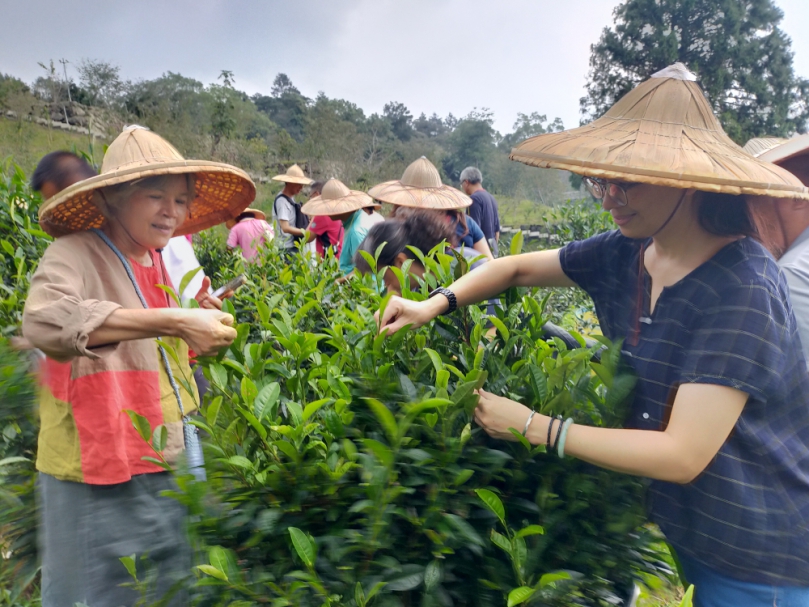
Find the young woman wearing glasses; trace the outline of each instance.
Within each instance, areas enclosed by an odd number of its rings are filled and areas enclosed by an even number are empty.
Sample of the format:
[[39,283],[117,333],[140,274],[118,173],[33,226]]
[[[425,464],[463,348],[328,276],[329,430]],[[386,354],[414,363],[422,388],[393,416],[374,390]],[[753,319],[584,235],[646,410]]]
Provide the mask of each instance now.
[[[575,169],[586,176],[585,185],[611,215],[619,229],[559,248],[493,260],[421,302],[392,298],[379,321],[380,330],[391,334],[406,326],[420,327],[440,314],[493,297],[513,286],[581,287],[593,298],[603,334],[614,340],[623,340],[623,361],[639,378],[624,429],[597,428],[544,416],[513,400],[482,390],[474,421],[493,437],[514,441],[510,427],[522,432],[532,444],[545,444],[560,456],[572,456],[612,470],[650,478],[649,513],[675,547],[689,582],[696,585],[696,604],[701,607],[809,605],[809,379],[784,278],[757,236],[743,193],[807,196],[797,180],[744,154],[724,135],[692,78],[655,76],[622,99],[603,119],[570,132],[538,136],[515,149],[511,156],[537,166]],[[615,142],[639,122],[633,149],[623,152]],[[673,111],[679,97],[700,111]],[[651,137],[666,128],[679,136]],[[683,149],[662,149],[673,141]],[[647,113],[638,119],[639,106]]]

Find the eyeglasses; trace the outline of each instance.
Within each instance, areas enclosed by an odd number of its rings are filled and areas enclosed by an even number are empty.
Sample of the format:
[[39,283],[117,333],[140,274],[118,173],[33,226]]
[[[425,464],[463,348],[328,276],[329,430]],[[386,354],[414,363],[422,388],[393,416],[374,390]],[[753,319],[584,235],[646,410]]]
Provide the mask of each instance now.
[[607,181],[603,179],[591,177],[584,177],[583,181],[588,192],[594,197],[603,201],[608,195],[617,206],[622,207],[628,204],[627,190],[639,184],[630,184],[624,185]]

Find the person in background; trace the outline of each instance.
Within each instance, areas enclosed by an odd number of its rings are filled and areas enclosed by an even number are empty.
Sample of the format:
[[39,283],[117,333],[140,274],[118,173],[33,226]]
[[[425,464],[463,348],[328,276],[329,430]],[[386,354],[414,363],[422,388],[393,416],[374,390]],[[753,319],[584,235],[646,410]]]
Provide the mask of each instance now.
[[[426,270],[409,246],[419,250],[426,255],[443,241],[452,250],[463,255],[470,264],[470,271],[477,268],[489,260],[472,249],[452,245],[455,234],[453,227],[438,213],[432,210],[403,208],[395,218],[391,218],[371,228],[354,256],[354,263],[358,272],[363,274],[370,273],[371,269],[367,261],[360,251],[364,251],[374,256],[379,246],[385,244],[378,256],[378,268],[389,267],[384,276],[385,288],[397,295],[401,295],[401,286],[396,275],[389,269],[393,267],[401,270],[406,260],[412,260],[409,271],[411,282],[411,288],[416,288],[416,278],[422,278]],[[488,314],[494,314],[495,299],[489,302]],[[453,265],[458,261],[453,260]]]
[[[801,199],[779,198],[770,198],[765,201],[757,201],[752,205],[755,210],[754,216],[760,232],[765,236],[765,243],[776,258],[789,286],[790,298],[797,322],[805,357],[809,362],[809,201]],[[773,163],[791,172],[805,185],[809,186],[809,135],[802,135],[791,139],[765,138],[751,140],[743,148],[761,160]]]
[[362,221],[363,214],[362,209],[374,205],[374,201],[369,195],[359,191],[350,190],[340,181],[336,179],[331,179],[324,184],[321,195],[314,198],[307,202],[302,209],[305,214],[313,217],[328,216],[333,220],[341,221],[345,230],[340,258],[340,269],[343,275],[337,282],[342,283],[349,279],[354,271],[354,255],[368,232],[368,228]]
[[499,255],[499,248],[500,226],[498,204],[494,197],[482,187],[482,174],[478,168],[470,166],[464,169],[460,174],[461,189],[472,198],[472,204],[468,209],[469,216],[477,222],[485,236],[495,257]]
[[[307,228],[309,232],[308,242],[315,241],[316,251],[321,258],[325,257],[329,247],[334,251],[334,255],[339,259],[342,249],[344,234],[344,228],[342,222],[334,219],[326,215],[320,215],[313,218]],[[323,188],[324,182],[320,181],[314,181],[310,187],[309,198],[310,201],[320,196]]]
[[375,225],[384,221],[385,221],[385,217],[378,212],[381,208],[381,204],[374,200],[374,205],[362,209],[365,215],[362,219],[368,228],[369,229]]
[[37,165],[31,179],[31,188],[42,195],[43,199],[47,200],[76,182],[93,177],[97,174],[94,168],[83,158],[71,152],[65,151],[54,151],[44,156]]
[[[132,579],[119,559],[133,555],[140,566],[147,557],[156,572],[147,603],[163,598],[177,581],[188,576],[192,552],[184,533],[185,508],[164,492],[178,490],[172,474],[143,458],[156,455],[135,429],[126,411],[130,410],[147,418],[152,427],[164,424],[168,435],[161,457],[174,465],[189,447],[189,470],[201,477],[198,437],[186,418],[197,408],[198,396],[190,378],[189,347],[201,354],[214,354],[236,338],[232,316],[215,309],[181,309],[158,284],[171,284],[159,253],[173,235],[199,231],[237,214],[255,198],[255,185],[243,171],[229,165],[184,159],[170,144],[144,127],[130,126],[111,143],[105,155],[100,175],[77,182],[45,202],[39,210],[40,227],[56,239],[46,249],[33,276],[23,312],[23,330],[27,338],[47,355],[40,374],[40,426],[37,455],[42,607],[63,607],[78,603],[101,607],[132,605],[140,600],[140,592],[126,585]],[[181,606],[187,604],[181,591],[162,604]],[[173,353],[169,356],[155,338],[171,346]]]
[[301,204],[295,201],[295,196],[302,190],[303,186],[312,184],[313,180],[306,177],[302,169],[297,164],[290,166],[286,173],[274,176],[272,180],[284,183],[284,187],[274,200],[272,216],[275,223],[280,247],[288,253],[293,252],[296,242],[302,239],[309,223],[306,215],[301,212]]
[[229,250],[240,249],[244,258],[248,262],[252,262],[256,257],[260,248],[268,242],[272,241],[274,234],[273,228],[265,221],[266,215],[258,209],[247,208],[234,220],[228,221],[226,225],[230,231],[226,243]]
[[725,135],[695,78],[682,63],[658,72],[624,96],[598,120],[574,130],[535,136],[513,149],[510,158],[548,168],[566,168],[582,175],[588,189],[612,215],[618,229],[552,250],[505,257],[488,263],[421,302],[392,297],[378,317],[380,332],[390,335],[408,326],[415,330],[439,315],[501,293],[512,287],[581,287],[593,299],[603,335],[614,341],[621,340],[621,365],[637,378],[624,428],[592,427],[585,410],[571,410],[569,419],[552,418],[511,399],[480,389],[474,420],[490,437],[516,441],[512,429],[561,458],[571,456],[604,468],[650,479],[647,498],[649,512],[675,550],[686,579],[696,587],[695,607],[763,607],[809,604],[809,378],[785,279],[756,235],[746,198],[739,195],[809,199],[806,187],[790,172],[748,155]]

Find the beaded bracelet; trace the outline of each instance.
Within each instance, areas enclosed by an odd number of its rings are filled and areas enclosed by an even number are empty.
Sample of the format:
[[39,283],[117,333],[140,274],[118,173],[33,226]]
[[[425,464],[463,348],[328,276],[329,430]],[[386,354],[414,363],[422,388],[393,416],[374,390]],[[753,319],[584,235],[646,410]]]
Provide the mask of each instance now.
[[566,439],[569,429],[573,425],[574,421],[573,418],[567,418],[561,426],[560,431],[561,436],[557,440],[557,452],[560,459],[564,458],[564,450]]
[[558,429],[556,434],[555,439],[551,447],[551,451],[556,451],[558,446],[562,431],[563,425],[562,419],[561,415],[557,416],[560,421]]
[[524,430],[523,431],[521,435],[526,436],[529,427],[532,420],[536,413],[536,411],[531,411],[531,412],[525,424]]
[[556,417],[551,417],[549,422],[546,443],[546,452],[550,452],[553,451],[551,443],[552,432],[554,421],[562,418],[558,416]]

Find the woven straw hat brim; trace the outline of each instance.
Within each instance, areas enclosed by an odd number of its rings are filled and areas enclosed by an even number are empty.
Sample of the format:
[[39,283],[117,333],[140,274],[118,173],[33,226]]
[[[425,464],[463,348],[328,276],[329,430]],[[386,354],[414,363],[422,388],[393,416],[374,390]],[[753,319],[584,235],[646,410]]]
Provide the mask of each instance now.
[[301,211],[308,216],[326,216],[337,215],[358,210],[362,208],[374,206],[374,202],[373,198],[364,192],[351,190],[348,195],[335,199],[326,199],[321,196],[314,197],[302,206]]
[[395,180],[382,183],[375,186],[368,191],[369,195],[377,200],[399,206],[429,209],[449,210],[466,208],[472,205],[472,199],[461,191],[446,185],[433,188],[421,188],[402,184],[400,180]]
[[271,178],[272,180],[281,182],[286,183],[290,183],[304,185],[311,185],[315,181],[305,177],[299,177],[282,174],[281,175],[277,175]]
[[39,210],[40,226],[50,235],[56,237],[103,226],[106,220],[98,206],[94,202],[94,192],[101,188],[149,177],[167,175],[195,174],[195,184],[196,196],[190,205],[191,215],[174,233],[174,237],[195,233],[222,223],[236,216],[255,199],[256,191],[254,183],[244,171],[230,165],[209,161],[188,160],[160,163],[149,163],[108,172],[76,183],[45,202]]
[[809,154],[809,134],[806,134],[786,140],[781,144],[760,154],[758,157],[761,160],[774,163],[782,162],[794,157]]
[[642,83],[620,100],[603,116],[588,125],[567,131],[536,136],[523,142],[512,150],[510,159],[537,167],[562,169],[585,176],[679,188],[725,193],[809,199],[809,193],[795,176],[775,165],[755,159],[740,148],[722,130],[696,82],[667,78],[652,78]]
[[[258,209],[247,207],[238,214],[240,215],[247,212],[253,213],[256,219],[266,220],[266,214],[262,211]],[[237,218],[233,218],[226,221],[225,224],[228,230],[232,229],[237,223]]]

